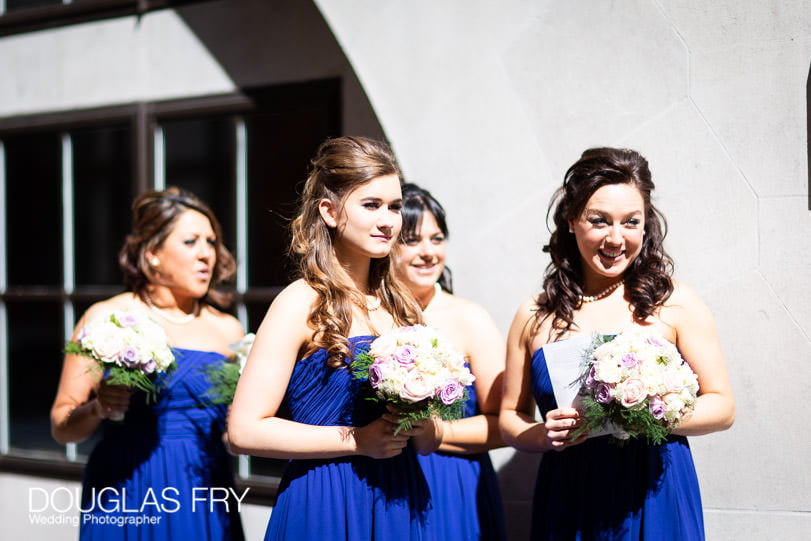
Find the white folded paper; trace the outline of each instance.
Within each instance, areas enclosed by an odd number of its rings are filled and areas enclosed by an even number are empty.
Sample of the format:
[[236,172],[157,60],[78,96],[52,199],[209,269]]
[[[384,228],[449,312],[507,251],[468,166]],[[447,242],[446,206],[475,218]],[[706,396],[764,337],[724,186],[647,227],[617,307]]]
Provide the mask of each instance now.
[[[572,337],[543,345],[543,352],[558,408],[571,407],[578,407],[578,395],[581,385],[580,379],[584,369],[584,353],[591,345],[595,336],[591,334],[577,334]],[[588,438],[611,434],[620,435],[624,432],[610,423],[601,430],[590,432]]]

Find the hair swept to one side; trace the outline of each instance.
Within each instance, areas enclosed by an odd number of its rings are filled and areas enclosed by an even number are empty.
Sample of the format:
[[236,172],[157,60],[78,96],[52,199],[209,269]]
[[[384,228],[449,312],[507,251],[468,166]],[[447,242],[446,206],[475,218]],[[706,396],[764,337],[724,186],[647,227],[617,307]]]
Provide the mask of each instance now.
[[323,141],[311,163],[311,169],[300,199],[300,212],[291,225],[292,238],[289,252],[296,262],[298,274],[317,292],[317,298],[307,322],[314,331],[312,341],[306,349],[306,355],[322,348],[327,349],[329,365],[338,366],[352,357],[348,336],[351,328],[353,306],[365,307],[365,293],[380,297],[382,306],[393,316],[396,325],[411,325],[422,321],[420,308],[406,287],[395,278],[390,255],[383,258],[370,260],[369,292],[358,292],[339,279],[343,272],[333,250],[334,230],[327,227],[319,211],[319,202],[328,198],[338,209],[348,194],[356,188],[380,176],[393,175],[400,177],[400,171],[393,154],[386,143],[360,136],[343,136]]
[[559,337],[571,329],[573,323],[573,312],[582,305],[583,277],[581,258],[574,235],[568,232],[570,222],[579,218],[591,196],[604,185],[628,183],[636,187],[642,195],[645,208],[645,228],[641,251],[624,273],[623,282],[632,307],[634,318],[641,321],[652,315],[669,297],[673,291],[672,275],[673,261],[664,248],[663,243],[667,230],[666,219],[652,203],[651,194],[655,186],[652,180],[647,160],[637,152],[629,149],[593,148],[583,152],[581,158],[570,167],[565,176],[563,185],[553,195],[549,208],[554,224],[549,244],[543,250],[550,253],[552,260],[546,269],[543,286],[544,292],[537,300],[536,330],[549,315],[553,317],[551,331]]
[[162,191],[151,191],[143,193],[136,197],[132,205],[132,228],[119,252],[119,263],[125,285],[144,301],[147,286],[155,279],[155,273],[146,260],[146,253],[160,248],[173,229],[176,222],[180,215],[189,210],[197,211],[208,218],[216,239],[216,261],[213,270],[209,289],[203,301],[227,309],[233,301],[233,280],[236,270],[236,264],[233,256],[223,244],[220,224],[212,210],[192,192],[176,187],[169,187]]

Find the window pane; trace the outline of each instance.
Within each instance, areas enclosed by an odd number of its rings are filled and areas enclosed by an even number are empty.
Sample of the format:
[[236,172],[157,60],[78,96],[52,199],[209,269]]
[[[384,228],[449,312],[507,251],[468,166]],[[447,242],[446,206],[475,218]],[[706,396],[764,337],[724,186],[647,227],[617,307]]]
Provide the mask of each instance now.
[[7,301],[8,335],[9,381],[14,383],[9,386],[10,444],[13,449],[65,451],[51,438],[49,412],[56,393],[62,362],[63,335],[62,322],[63,313],[61,303],[50,301]]
[[8,257],[7,261],[8,281],[9,286],[26,285],[61,285],[62,277],[61,169],[59,136],[53,133],[7,137],[3,140],[5,148],[7,193],[7,235]]
[[266,302],[255,302],[245,303],[248,318],[248,322],[246,332],[252,332],[256,333],[266,314],[270,305],[271,299]]
[[283,459],[274,459],[252,456],[250,459],[250,474],[273,477],[281,477],[285,466],[288,461]]
[[251,287],[283,286],[290,282],[291,269],[286,256],[289,243],[289,225],[297,210],[297,196],[302,187],[309,169],[309,162],[321,142],[328,137],[340,134],[340,114],[339,87],[334,81],[327,81],[274,87],[254,97],[260,111],[246,118],[249,146],[248,220],[249,242],[249,257],[248,280]]
[[130,227],[131,217],[130,209],[133,197],[131,131],[127,125],[83,130],[72,133],[74,191],[75,277],[77,285],[119,285],[122,279],[118,264],[118,252]]
[[223,241],[228,248],[233,250],[235,245],[235,151],[233,122],[231,117],[213,117],[176,120],[162,122],[165,150],[166,186],[174,185],[191,191],[211,207],[223,227]]
[[12,11],[46,6],[61,5],[64,0],[5,0],[6,11],[10,12]]

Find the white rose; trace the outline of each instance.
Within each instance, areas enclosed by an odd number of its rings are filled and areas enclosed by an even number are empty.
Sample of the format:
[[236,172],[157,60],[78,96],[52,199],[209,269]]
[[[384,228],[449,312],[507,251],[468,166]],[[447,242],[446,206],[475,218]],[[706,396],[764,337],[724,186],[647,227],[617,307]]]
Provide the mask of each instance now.
[[393,354],[394,351],[397,346],[397,338],[392,334],[384,334],[373,341],[369,350],[369,355],[377,359],[384,358],[390,358]]
[[670,422],[679,420],[682,409],[686,406],[680,395],[675,393],[666,393],[663,397],[666,406],[665,419]]
[[621,380],[622,374],[621,368],[613,358],[602,362],[595,363],[595,375],[598,380],[606,383],[615,384]]
[[423,374],[416,371],[412,371],[406,380],[399,394],[402,399],[412,403],[421,401],[434,395],[435,387],[431,379],[427,377]]
[[94,326],[89,332],[82,345],[91,349],[103,362],[110,363],[115,362],[119,353],[126,345],[121,329],[112,323]]

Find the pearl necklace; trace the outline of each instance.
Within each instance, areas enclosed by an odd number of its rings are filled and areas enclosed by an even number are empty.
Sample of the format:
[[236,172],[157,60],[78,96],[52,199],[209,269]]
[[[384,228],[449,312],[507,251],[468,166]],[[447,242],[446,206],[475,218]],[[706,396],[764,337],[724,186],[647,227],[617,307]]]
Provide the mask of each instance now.
[[174,316],[168,313],[164,310],[154,305],[149,296],[145,293],[145,302],[150,308],[163,318],[170,322],[180,325],[186,324],[190,322],[198,315],[199,307],[199,300],[195,299],[195,303],[192,312],[180,317]]
[[579,297],[582,303],[588,303],[596,301],[601,299],[607,296],[616,289],[617,289],[622,282],[620,281],[613,284],[604,290],[597,294],[592,296],[588,296],[580,295]]

